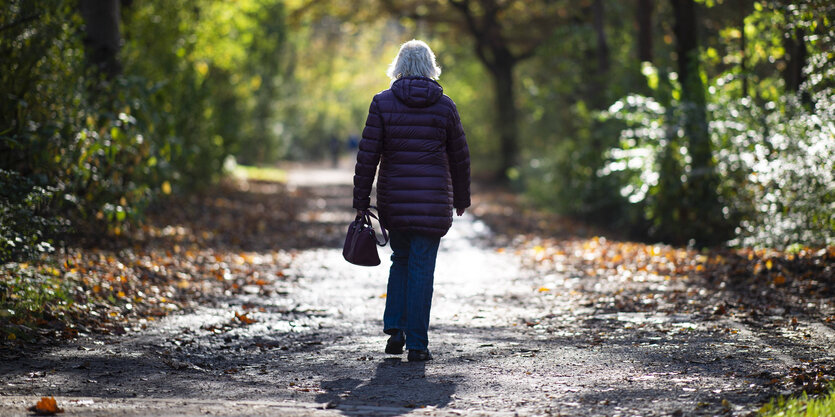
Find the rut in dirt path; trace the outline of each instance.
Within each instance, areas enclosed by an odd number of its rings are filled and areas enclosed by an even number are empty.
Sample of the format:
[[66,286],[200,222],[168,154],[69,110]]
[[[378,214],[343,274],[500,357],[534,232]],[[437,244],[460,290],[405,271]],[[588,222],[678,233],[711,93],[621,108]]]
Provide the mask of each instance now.
[[[263,400],[334,407],[335,412],[361,406],[380,415],[423,414],[421,407],[492,412],[514,411],[521,415],[596,415],[747,414],[776,392],[764,383],[805,361],[833,363],[833,357],[814,342],[786,338],[757,324],[671,311],[659,312],[601,311],[583,300],[586,293],[618,293],[623,282],[611,277],[538,270],[516,252],[493,246],[490,229],[469,214],[455,220],[452,230],[442,241],[437,266],[429,338],[435,361],[417,364],[405,362],[405,357],[382,354],[385,338],[381,331],[389,249],[380,250],[384,264],[375,268],[353,267],[341,258],[342,235],[352,217],[350,171],[306,169],[291,171],[287,187],[305,199],[296,219],[320,242],[319,247],[248,253],[247,262],[281,264],[283,280],[275,282],[267,293],[262,287],[227,296],[192,312],[171,315],[141,331],[120,336],[98,336],[78,340],[0,364],[3,395],[60,395],[70,397],[172,399]],[[642,282],[658,291],[687,290],[688,282],[663,282]],[[235,319],[234,312],[246,312],[250,325]]]

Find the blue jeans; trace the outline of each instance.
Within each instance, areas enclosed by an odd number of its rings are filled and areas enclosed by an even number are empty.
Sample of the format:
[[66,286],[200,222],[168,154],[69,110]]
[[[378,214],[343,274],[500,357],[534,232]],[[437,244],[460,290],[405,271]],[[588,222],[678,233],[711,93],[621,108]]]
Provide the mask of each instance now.
[[384,321],[384,333],[394,335],[404,331],[406,339],[406,349],[426,350],[428,345],[428,335],[429,317],[433,292],[434,270],[440,241],[440,237],[430,236],[415,233],[399,232],[393,229],[390,233],[390,240],[393,253],[391,257],[392,263],[388,282]]

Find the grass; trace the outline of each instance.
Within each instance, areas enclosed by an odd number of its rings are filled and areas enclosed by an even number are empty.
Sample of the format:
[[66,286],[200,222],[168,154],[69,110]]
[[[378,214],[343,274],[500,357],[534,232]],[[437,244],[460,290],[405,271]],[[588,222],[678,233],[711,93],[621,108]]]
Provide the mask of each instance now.
[[236,165],[232,172],[234,176],[251,180],[285,183],[287,179],[287,172],[284,170],[272,167],[261,167],[242,165]]
[[805,392],[799,396],[788,398],[780,397],[771,401],[760,409],[760,416],[765,417],[822,417],[835,416],[835,385],[831,385],[829,393],[823,396],[815,398],[809,398]]
[[49,265],[31,266],[24,263],[7,265],[0,272],[0,337],[11,340],[21,337],[27,337],[32,328],[42,325],[48,320],[52,320],[54,314],[61,314],[73,301],[67,287],[70,283],[61,277],[61,271]]

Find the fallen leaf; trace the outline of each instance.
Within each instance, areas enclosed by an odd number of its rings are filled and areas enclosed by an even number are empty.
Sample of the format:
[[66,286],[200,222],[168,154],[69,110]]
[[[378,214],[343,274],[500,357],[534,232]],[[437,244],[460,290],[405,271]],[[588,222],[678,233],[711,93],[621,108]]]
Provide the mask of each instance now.
[[241,322],[248,325],[250,324],[257,323],[257,320],[247,317],[248,313],[240,314],[236,312],[235,317]]
[[28,410],[33,412],[37,415],[53,415],[57,413],[62,413],[65,411],[57,406],[57,401],[52,397],[44,397]]
[[777,285],[782,285],[786,283],[786,279],[785,276],[781,275],[777,275],[774,279],[774,284]]

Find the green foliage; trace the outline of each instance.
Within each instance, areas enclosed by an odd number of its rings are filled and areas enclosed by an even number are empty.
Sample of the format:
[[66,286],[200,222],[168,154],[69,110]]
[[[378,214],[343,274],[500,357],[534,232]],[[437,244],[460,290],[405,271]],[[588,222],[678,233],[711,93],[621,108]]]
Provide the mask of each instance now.
[[54,197],[57,190],[33,185],[31,181],[14,172],[0,169],[0,264],[16,259],[33,258],[43,253],[51,252],[53,247],[49,237],[63,230],[67,224],[64,219],[44,213],[45,209]]
[[396,29],[383,20],[365,22],[360,26],[346,17],[326,15],[320,18],[307,17],[289,36],[289,47],[293,49],[287,52],[294,58],[283,74],[283,89],[280,93],[276,108],[280,123],[276,126],[286,147],[286,156],[291,159],[312,159],[325,157],[328,153],[330,140],[333,136],[342,143],[346,143],[349,135],[360,135],[368,113],[368,107],[374,94],[388,88],[389,80],[385,73],[387,65],[396,54],[399,41]]
[[782,396],[772,400],[759,410],[759,415],[763,417],[821,417],[835,415],[835,386],[832,386],[828,394],[815,398],[810,398],[804,391],[800,396],[788,398]]
[[63,231],[66,222],[55,213],[56,206],[63,205],[65,196],[72,198],[65,190],[67,185],[58,179],[66,175],[64,169],[76,162],[61,159],[59,152],[75,140],[72,122],[80,117],[82,96],[76,92],[81,83],[77,73],[82,72],[80,41],[72,32],[78,29],[79,21],[70,2],[15,1],[0,10],[0,53],[4,58],[0,63],[0,262],[36,256],[51,249],[53,236]]
[[[342,141],[361,132],[371,96],[390,85],[384,71],[402,41],[420,37],[431,44],[444,71],[440,81],[448,94],[456,100],[470,145],[475,175],[493,174],[502,161],[490,75],[474,51],[474,40],[456,19],[435,19],[425,7],[415,11],[426,18],[398,18],[377,2],[249,0],[226,2],[202,0],[126,2],[122,9],[121,74],[112,79],[101,79],[86,63],[77,1],[13,0],[0,13],[0,169],[3,173],[2,230],[5,259],[34,256],[65,233],[68,220],[76,234],[120,234],[142,220],[143,209],[162,195],[202,187],[218,178],[231,157],[249,165],[267,165],[283,158],[305,159],[326,157],[332,137]],[[738,245],[832,244],[832,161],[833,5],[825,1],[699,2],[701,54],[688,82],[676,78],[672,10],[668,2],[655,2],[652,11],[652,66],[636,60],[635,4],[605,0],[602,21],[595,21],[592,6],[547,5],[525,11],[516,3],[501,16],[519,24],[531,13],[555,12],[553,30],[529,58],[514,67],[521,163],[514,182],[542,207],[604,223],[637,236],[682,243],[695,239],[699,244],[725,240],[736,227]],[[798,86],[787,84],[792,67],[803,60],[807,64]],[[608,53],[603,61],[597,52],[599,33],[605,36]],[[513,37],[513,55],[530,45]]]
[[282,2],[251,0],[231,3],[197,0],[188,1],[191,7],[170,8],[169,2],[161,0],[137,4],[126,11],[125,39],[129,40],[125,48],[126,72],[141,76],[146,83],[158,87],[152,101],[156,113],[151,121],[156,128],[159,146],[168,146],[173,166],[180,168],[179,180],[189,186],[220,175],[225,157],[233,153],[246,162],[274,162],[278,157],[283,156],[281,138],[274,130],[277,117],[273,102],[277,98],[284,57],[283,50],[285,42],[284,9]]
[[73,283],[63,279],[59,270],[52,266],[33,267],[27,264],[12,264],[4,265],[0,271],[0,324],[0,337],[7,339],[11,337],[18,338],[27,338],[32,336],[32,329],[38,327],[38,321],[42,322],[64,314],[67,307],[73,304],[72,290],[69,286]]
[[[780,247],[791,245],[831,245],[835,240],[835,203],[833,197],[835,146],[832,101],[835,72],[832,65],[833,30],[826,12],[834,6],[808,0],[799,4],[756,3],[743,22],[747,41],[745,53],[734,47],[741,34],[733,20],[715,36],[708,36],[701,60],[706,64],[700,79],[711,79],[703,88],[697,81],[686,94],[675,73],[645,63],[642,72],[652,95],[631,94],[621,99],[600,115],[606,123],[585,122],[582,114],[571,107],[573,118],[560,124],[577,139],[563,140],[554,152],[533,160],[539,168],[531,170],[528,191],[565,213],[587,214],[594,205],[608,200],[607,211],[618,228],[636,232],[637,236],[682,243],[694,238],[697,243],[720,242],[737,235],[731,244]],[[783,34],[786,28],[802,28],[808,36],[802,39],[809,53],[804,72],[805,81],[797,94],[784,89],[783,73],[792,59],[783,48]],[[707,98],[707,115],[696,117],[693,94],[699,97],[702,88]],[[606,142],[606,131],[614,122],[620,125],[619,143]],[[707,119],[708,144],[699,139],[697,125]],[[601,144],[593,138],[600,137],[605,143],[598,159],[585,157]],[[594,185],[616,196],[586,192]],[[722,25],[724,15],[710,17]],[[585,125],[593,131],[583,136]],[[592,169],[593,175],[577,175]]]
[[191,0],[176,8],[165,0],[131,3],[122,9],[123,48],[119,57],[123,73],[108,80],[86,65],[82,42],[83,26],[75,1],[60,1],[14,1],[0,12],[0,52],[4,57],[0,79],[0,168],[3,191],[0,209],[3,217],[0,253],[3,260],[20,259],[38,254],[72,225],[73,233],[101,237],[108,233],[118,235],[141,219],[144,208],[159,195],[203,186],[222,176],[224,162],[233,152],[275,159],[279,147],[271,127],[275,119],[273,104],[284,36],[283,3],[250,0],[232,3]]
[[718,102],[713,107],[712,134],[717,145],[722,147],[717,154],[720,170],[723,174],[722,194],[733,217],[739,219],[738,236],[732,243],[745,246],[762,245],[781,248],[797,243],[815,246],[835,245],[835,121],[835,102],[832,88],[825,88],[809,96],[813,104],[809,107],[802,104],[800,97],[789,96],[757,106],[750,99],[730,100],[722,94],[717,95]]
[[632,61],[630,45],[633,29],[631,25],[623,25],[620,15],[631,12],[626,4],[618,2],[606,2],[606,35],[609,40],[611,62],[618,62],[602,72],[593,58],[596,46],[595,33],[590,23],[581,21],[556,27],[552,37],[540,47],[536,56],[520,67],[521,138],[522,156],[527,163],[522,166],[522,180],[527,195],[540,206],[621,229],[642,228],[646,225],[641,219],[627,219],[626,204],[619,192],[620,185],[615,178],[597,176],[598,172],[606,162],[606,150],[618,144],[619,123],[600,122],[595,115],[600,109],[638,84],[635,80],[642,80],[639,63]]
[[[732,74],[719,78],[708,89],[710,96],[710,132],[720,181],[716,189],[722,200],[724,217],[728,225],[738,226],[733,244],[760,245],[782,248],[794,243],[817,246],[831,245],[835,240],[835,194],[832,187],[835,182],[835,108],[832,87],[821,87],[820,83],[829,83],[833,73],[831,63],[823,72],[829,76],[804,86],[812,102],[811,107],[802,104],[801,96],[781,95],[779,101],[767,101],[759,105],[749,98],[733,98],[723,86],[733,79]],[[679,216],[682,201],[687,201],[688,151],[683,145],[676,101],[666,108],[653,99],[640,96],[630,96],[613,104],[608,115],[625,123],[627,127],[621,133],[621,146],[610,151],[611,162],[599,173],[604,176],[617,175],[623,183],[622,194],[656,226],[652,232],[662,239],[676,239],[675,230],[686,230],[688,223],[705,228],[705,221],[691,223]]]
[[616,177],[621,184],[620,194],[630,202],[630,218],[644,218],[649,222],[648,237],[680,243],[685,242],[696,234],[695,228],[706,228],[706,219],[693,219],[696,214],[692,204],[681,204],[690,201],[694,192],[691,179],[694,174],[685,126],[688,109],[674,99],[670,99],[668,107],[653,99],[637,95],[631,95],[613,104],[603,117],[621,121],[625,126],[620,135],[621,141],[620,146],[611,148],[607,155],[608,163],[596,174],[602,177]]
[[245,179],[270,182],[286,183],[287,179],[287,171],[281,169],[266,167],[262,167],[241,165],[237,165],[230,170],[234,176]]
[[[605,162],[605,154],[604,150],[614,145],[611,138],[617,138],[617,125],[613,123],[598,123],[593,119],[594,112],[586,108],[584,103],[580,102],[572,108],[569,115],[574,115],[564,128],[573,133],[575,137],[565,137],[535,156],[531,156],[530,161],[522,171],[525,184],[526,192],[537,205],[550,208],[558,212],[571,214],[585,219],[618,227],[632,227],[634,219],[626,220],[622,208],[625,204],[624,199],[618,192],[620,184],[616,178],[610,176],[602,177],[597,175],[597,171]],[[644,222],[637,219],[639,224]]]

